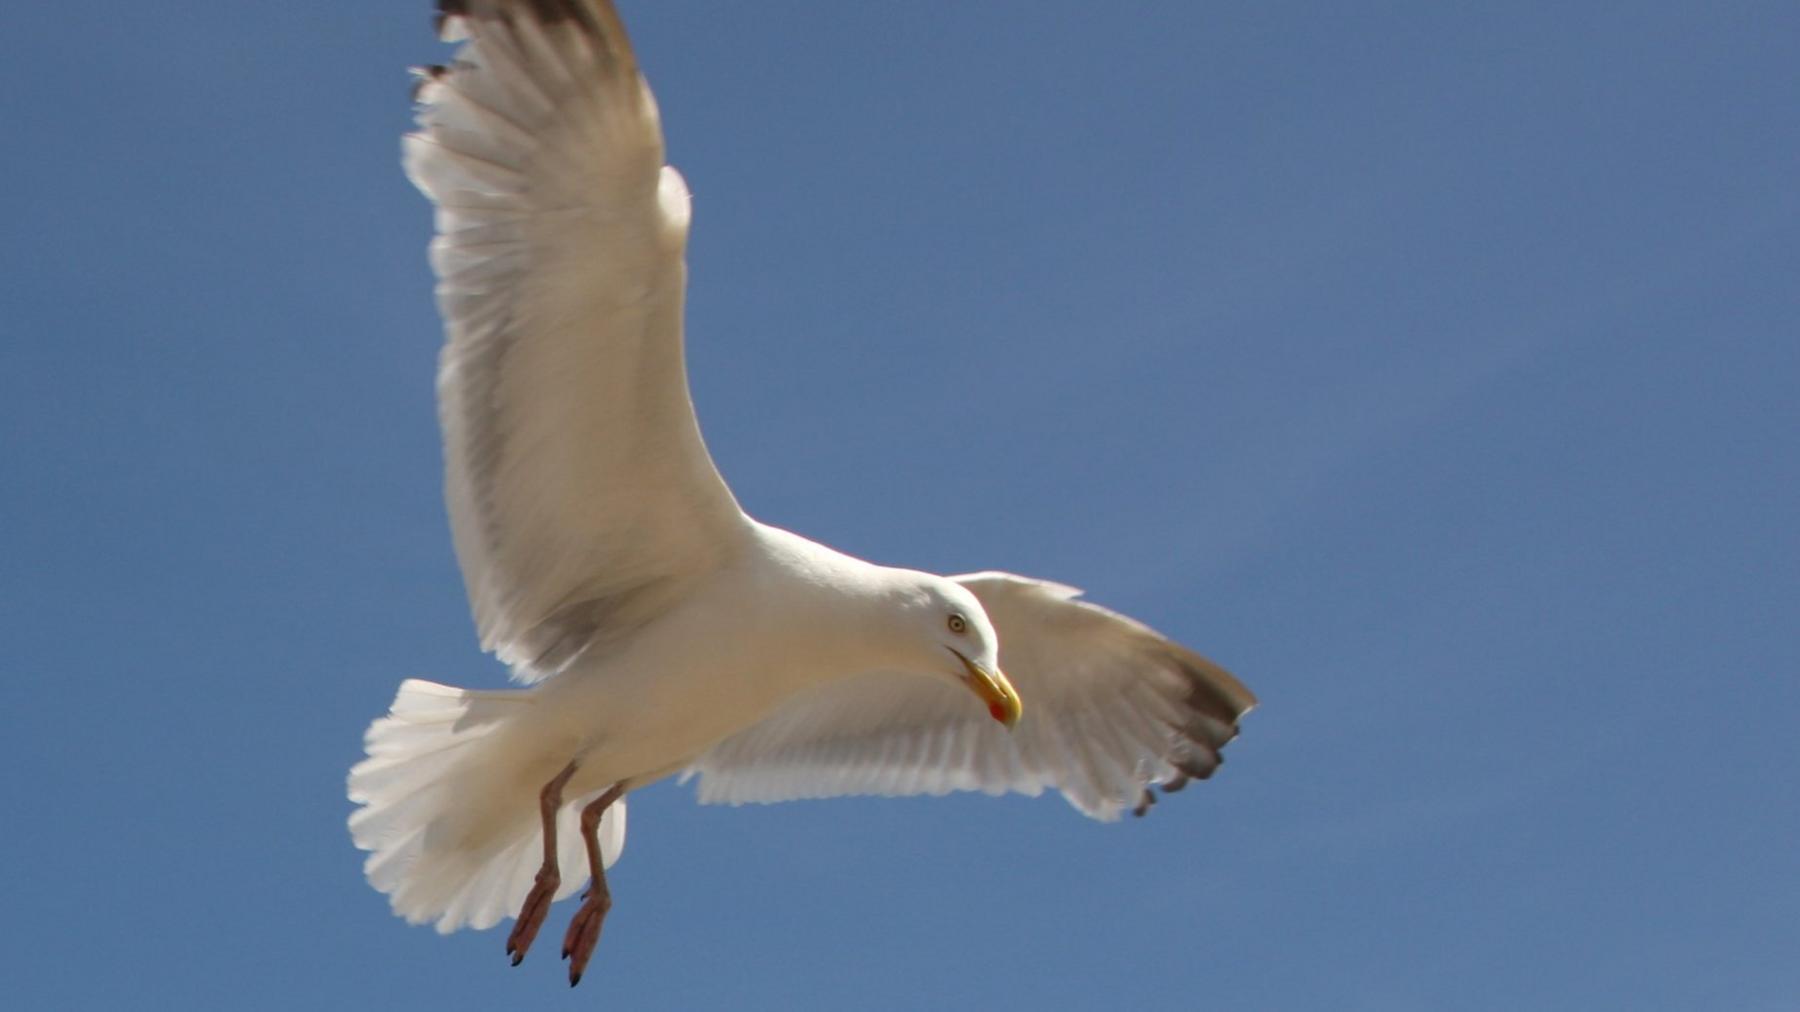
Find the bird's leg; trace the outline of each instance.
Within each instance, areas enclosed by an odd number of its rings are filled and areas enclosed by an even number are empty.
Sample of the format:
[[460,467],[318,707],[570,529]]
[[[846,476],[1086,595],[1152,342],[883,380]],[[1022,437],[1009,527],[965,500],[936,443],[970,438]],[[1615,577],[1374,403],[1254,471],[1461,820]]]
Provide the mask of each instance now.
[[544,854],[543,863],[516,919],[515,925],[508,938],[506,950],[514,967],[520,964],[539,930],[560,884],[556,830],[556,817],[562,802],[562,791],[577,769],[576,762],[572,761],[544,786],[539,795]]
[[569,976],[572,987],[578,984],[599,938],[603,921],[611,905],[610,893],[606,883],[597,830],[606,809],[624,793],[624,785],[616,784],[582,810],[580,822],[592,882],[583,897],[584,902],[570,923],[563,946],[563,958],[570,960]]

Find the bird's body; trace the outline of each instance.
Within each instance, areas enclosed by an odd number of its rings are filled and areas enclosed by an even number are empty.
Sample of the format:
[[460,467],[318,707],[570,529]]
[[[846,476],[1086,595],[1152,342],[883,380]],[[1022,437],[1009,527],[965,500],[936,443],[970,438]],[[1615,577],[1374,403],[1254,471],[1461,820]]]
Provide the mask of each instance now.
[[621,781],[635,788],[684,769],[713,745],[754,724],[792,696],[845,676],[845,657],[857,657],[870,668],[899,666],[903,651],[884,645],[884,616],[906,573],[872,565],[775,527],[755,523],[746,548],[674,608],[611,649],[577,658],[563,674],[532,689],[535,715],[525,721],[554,768],[577,754],[582,762],[568,789],[580,795]]
[[[443,786],[431,811],[412,810],[411,825],[436,829],[436,841],[421,840],[414,877],[436,883],[411,903],[397,895],[397,910],[414,920],[439,919],[455,911],[477,926],[491,925],[510,904],[499,899],[513,887],[495,882],[482,896],[445,896],[470,880],[469,860],[519,851],[520,842],[536,834],[537,789],[573,760],[577,769],[564,788],[571,797],[592,796],[617,783],[633,790],[687,768],[712,747],[765,718],[786,700],[845,677],[845,658],[858,658],[867,669],[891,668],[905,678],[906,651],[883,620],[924,575],[873,565],[778,528],[748,520],[742,546],[673,607],[630,633],[577,654],[557,676],[511,692],[471,693],[419,681],[405,682],[401,694],[424,694],[440,702],[485,701],[498,716],[490,723],[430,712],[428,726],[447,726],[449,735],[419,739],[404,702],[370,730],[372,760],[352,774],[351,789],[366,805],[351,822],[359,843],[382,856],[395,842],[365,828],[386,828],[390,807],[419,803],[416,793],[384,790],[373,777],[404,763],[417,766],[404,785],[427,779]],[[387,741],[397,739],[399,752],[376,754]],[[513,861],[514,880],[530,865]]]
[[485,927],[518,910],[508,950],[522,959],[550,902],[581,885],[559,872],[585,859],[593,884],[563,943],[577,981],[610,903],[602,873],[623,847],[625,793],[672,774],[698,778],[701,800],[737,803],[835,795],[1059,790],[1082,812],[1107,820],[1212,772],[1254,697],[1226,671],[1132,620],[1081,601],[1070,587],[994,572],[950,578],[868,563],[746,516],[712,464],[690,405],[681,343],[689,198],[683,179],[664,163],[657,113],[614,8],[605,0],[439,0],[443,37],[468,40],[451,65],[423,72],[419,132],[407,137],[407,172],[438,208],[432,258],[447,335],[438,383],[451,528],[481,640],[527,688],[487,693],[410,680],[366,736],[368,757],[350,772],[351,828],[371,881],[408,920]]

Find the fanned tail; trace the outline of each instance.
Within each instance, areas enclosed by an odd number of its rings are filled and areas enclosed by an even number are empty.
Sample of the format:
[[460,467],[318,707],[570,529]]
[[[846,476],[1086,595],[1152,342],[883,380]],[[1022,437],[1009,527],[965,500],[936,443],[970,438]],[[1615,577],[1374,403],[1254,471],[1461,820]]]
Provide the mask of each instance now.
[[[480,692],[413,679],[402,683],[387,716],[375,720],[364,735],[367,757],[350,770],[347,795],[358,807],[348,821],[355,846],[371,852],[364,866],[370,884],[389,897],[394,911],[412,923],[433,922],[440,933],[464,927],[487,928],[518,911],[543,857],[537,802],[539,789],[557,771],[519,730],[520,720],[535,703],[532,690]],[[559,859],[564,875],[557,899],[575,892],[585,881],[586,860],[577,825],[579,808],[598,793],[568,799],[558,815]],[[608,809],[598,830],[604,864],[611,867],[622,849],[627,818],[622,798]]]

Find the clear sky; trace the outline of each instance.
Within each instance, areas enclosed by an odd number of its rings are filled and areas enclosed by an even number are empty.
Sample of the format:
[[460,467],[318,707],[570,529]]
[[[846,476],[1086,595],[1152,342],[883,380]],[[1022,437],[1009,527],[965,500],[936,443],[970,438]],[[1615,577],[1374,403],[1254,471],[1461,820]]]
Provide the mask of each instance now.
[[499,687],[505,672],[477,651],[443,517],[431,381],[439,336],[424,253],[430,213],[398,170],[411,64],[441,60],[425,2],[234,3],[14,3],[0,73],[0,519],[0,629],[6,637],[0,975],[11,1008],[1231,1009],[1795,1009],[1800,999],[1800,48],[1800,9],[1790,2],[1578,4],[624,2],[677,162],[695,191],[689,354],[701,422],[722,469],[751,513],[869,558],[953,572],[994,566],[1077,584],[1235,669],[1263,698],[1219,776],[1122,825],[1091,824],[1057,798],[859,800],[705,809],[670,783],[637,794],[607,931],[584,986],[570,993],[552,951],[507,968],[501,930],[441,937],[391,917],[346,835],[343,775],[401,677]]

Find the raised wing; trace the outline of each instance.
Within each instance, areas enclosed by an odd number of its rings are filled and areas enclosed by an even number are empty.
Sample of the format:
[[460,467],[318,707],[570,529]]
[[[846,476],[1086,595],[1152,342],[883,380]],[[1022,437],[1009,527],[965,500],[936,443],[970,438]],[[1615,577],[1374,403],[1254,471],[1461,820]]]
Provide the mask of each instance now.
[[690,400],[681,341],[689,196],[678,174],[665,166],[657,111],[615,10],[606,0],[439,0],[440,36],[466,40],[449,65],[420,71],[418,130],[404,140],[407,175],[437,206],[431,257],[447,337],[437,380],[446,456],[446,495],[458,557],[482,644],[513,666],[515,677],[530,682],[555,673],[590,645],[624,634],[659,614],[743,544],[745,519],[704,448]]
[[1036,794],[1053,787],[1089,816],[1109,821],[1128,808],[1142,815],[1154,801],[1150,785],[1169,793],[1211,775],[1255,697],[1227,671],[1132,619],[1080,600],[1075,589],[998,572],[954,577],[978,597],[1000,636],[1000,663],[1024,700],[1024,717],[1010,734],[959,688],[939,680],[888,672],[865,673],[809,692],[703,755],[682,777],[698,776],[700,801],[738,804],[853,794],[941,794],[956,790]]

